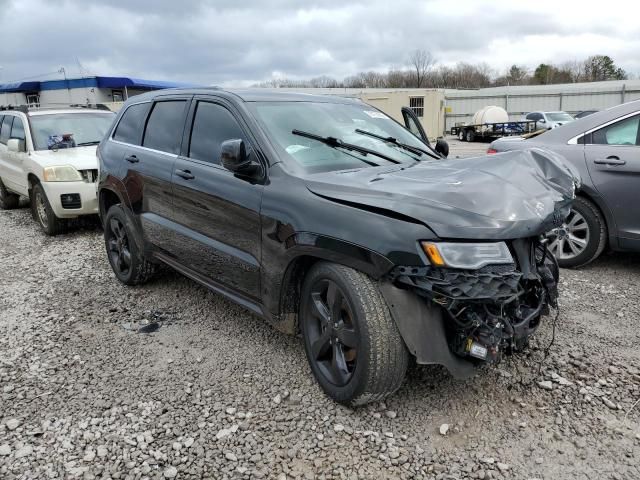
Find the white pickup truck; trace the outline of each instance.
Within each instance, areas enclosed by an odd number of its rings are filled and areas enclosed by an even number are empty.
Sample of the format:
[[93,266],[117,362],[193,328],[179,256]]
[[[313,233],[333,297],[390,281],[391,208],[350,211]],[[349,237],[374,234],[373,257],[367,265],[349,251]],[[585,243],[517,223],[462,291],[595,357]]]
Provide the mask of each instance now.
[[98,212],[95,183],[97,179],[98,162],[96,156],[96,147],[111,125],[115,114],[107,110],[83,108],[45,109],[33,109],[25,107],[0,109],[0,209],[10,209],[18,206],[20,196],[30,198],[33,216],[47,235],[55,235],[64,231],[67,219]]

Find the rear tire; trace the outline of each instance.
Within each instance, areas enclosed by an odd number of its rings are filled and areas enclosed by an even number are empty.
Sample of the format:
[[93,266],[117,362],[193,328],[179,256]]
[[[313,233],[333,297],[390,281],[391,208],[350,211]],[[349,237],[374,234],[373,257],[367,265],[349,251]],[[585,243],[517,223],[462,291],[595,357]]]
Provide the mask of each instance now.
[[156,266],[145,258],[141,245],[136,241],[135,226],[124,210],[120,205],[114,205],[108,210],[104,223],[104,233],[105,245],[109,262],[118,280],[127,285],[138,285],[146,282],[155,274]]
[[458,129],[458,139],[461,141],[465,141],[465,134],[464,130],[460,129],[459,131]]
[[8,210],[17,208],[19,204],[19,195],[11,193],[7,190],[1,179],[0,180],[0,209],[4,210]]
[[465,138],[467,142],[473,142],[475,139],[475,134],[473,130],[470,129],[465,132]]
[[46,235],[53,236],[61,234],[66,231],[67,221],[56,216],[51,206],[44,190],[40,183],[36,183],[31,190],[31,205],[32,215],[34,219],[40,226],[42,230]]
[[409,360],[408,352],[386,304],[375,282],[365,274],[344,266],[326,262],[315,264],[306,277],[302,291],[300,319],[307,357],[314,376],[326,394],[339,403],[355,406],[381,400],[395,392],[401,385],[406,373]]
[[[607,230],[605,220],[597,207],[590,201],[582,197],[578,197],[574,200],[568,220],[560,228],[546,234],[551,240],[549,248],[556,258],[560,267],[567,268],[572,268],[584,266],[598,258],[606,246]],[[561,231],[565,235],[559,239],[557,233]]]

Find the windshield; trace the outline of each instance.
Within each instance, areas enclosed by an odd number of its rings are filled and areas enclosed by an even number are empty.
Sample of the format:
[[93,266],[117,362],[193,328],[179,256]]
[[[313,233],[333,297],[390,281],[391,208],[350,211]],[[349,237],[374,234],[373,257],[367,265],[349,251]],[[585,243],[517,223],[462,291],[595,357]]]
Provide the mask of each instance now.
[[575,119],[570,115],[564,112],[551,112],[546,114],[547,118],[552,121],[571,121]]
[[[282,156],[290,158],[311,173],[384,165],[392,165],[399,162],[412,163],[418,160],[433,159],[425,154],[420,154],[362,133],[362,131],[374,134],[385,138],[392,137],[400,143],[423,150],[431,150],[424,143],[385,114],[367,105],[311,102],[256,102],[249,105],[271,137]],[[323,137],[333,137],[341,140],[345,143],[376,151],[395,161],[353,150],[338,148],[314,139],[292,133],[293,130],[311,133]]]
[[35,150],[45,150],[58,147],[92,145],[100,142],[111,125],[116,114],[110,112],[100,113],[87,112],[85,113],[65,113],[37,115],[31,115],[30,120],[34,145]]

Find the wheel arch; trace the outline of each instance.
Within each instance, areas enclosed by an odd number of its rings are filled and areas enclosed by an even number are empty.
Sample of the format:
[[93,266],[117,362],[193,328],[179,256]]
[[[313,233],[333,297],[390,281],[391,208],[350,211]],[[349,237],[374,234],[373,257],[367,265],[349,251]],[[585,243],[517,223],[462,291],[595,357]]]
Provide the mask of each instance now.
[[40,179],[33,172],[29,172],[27,176],[27,183],[28,189],[30,192],[35,184],[40,183]]
[[[331,239],[332,248],[311,248],[299,245],[291,249],[286,265],[278,279],[280,284],[276,286],[277,296],[277,305],[273,305],[271,310],[277,310],[277,317],[276,327],[280,330],[290,334],[295,334],[299,332],[298,315],[302,286],[308,272],[318,262],[325,261],[347,266],[370,276],[377,281],[394,266],[386,257],[362,247]],[[322,237],[316,237],[316,242]],[[344,248],[347,251],[339,251]]]
[[615,220],[601,197],[594,191],[588,188],[583,188],[576,193],[576,196],[590,202],[598,210],[605,222],[606,233],[605,238],[607,242],[605,248],[609,247],[614,248],[618,245],[617,237],[615,233],[616,231]]
[[99,212],[101,218],[105,218],[108,211],[112,206],[123,203],[122,199],[120,197],[117,192],[111,189],[107,188],[102,188],[99,192],[99,196],[98,200],[99,204]]

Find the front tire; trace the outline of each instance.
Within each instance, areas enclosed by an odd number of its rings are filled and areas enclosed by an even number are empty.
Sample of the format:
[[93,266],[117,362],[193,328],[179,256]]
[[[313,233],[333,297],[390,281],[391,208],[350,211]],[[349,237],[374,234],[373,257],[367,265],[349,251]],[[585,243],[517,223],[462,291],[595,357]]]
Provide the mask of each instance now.
[[605,221],[598,208],[591,202],[581,197],[577,197],[574,201],[569,216],[562,226],[547,233],[549,240],[549,249],[556,258],[560,267],[567,268],[573,268],[583,266],[593,261],[600,256],[606,245],[607,230]]
[[109,262],[118,280],[127,285],[137,285],[147,282],[155,272],[156,266],[145,258],[141,246],[136,241],[134,224],[120,205],[114,205],[108,210],[104,223],[104,233],[105,245]]
[[314,376],[326,394],[339,403],[355,406],[381,400],[395,392],[401,385],[405,375],[409,359],[407,350],[385,302],[375,282],[366,275],[345,266],[324,262],[314,265],[306,277],[302,291],[300,319],[307,357]]
[[45,234],[49,236],[53,236],[64,233],[66,231],[67,221],[56,216],[45,193],[44,189],[40,183],[36,183],[33,187],[31,193],[31,203],[32,215],[35,221],[36,220]]
[[19,196],[15,194],[9,192],[6,188],[1,179],[0,180],[0,209],[5,210],[14,209],[18,207],[19,203]]

